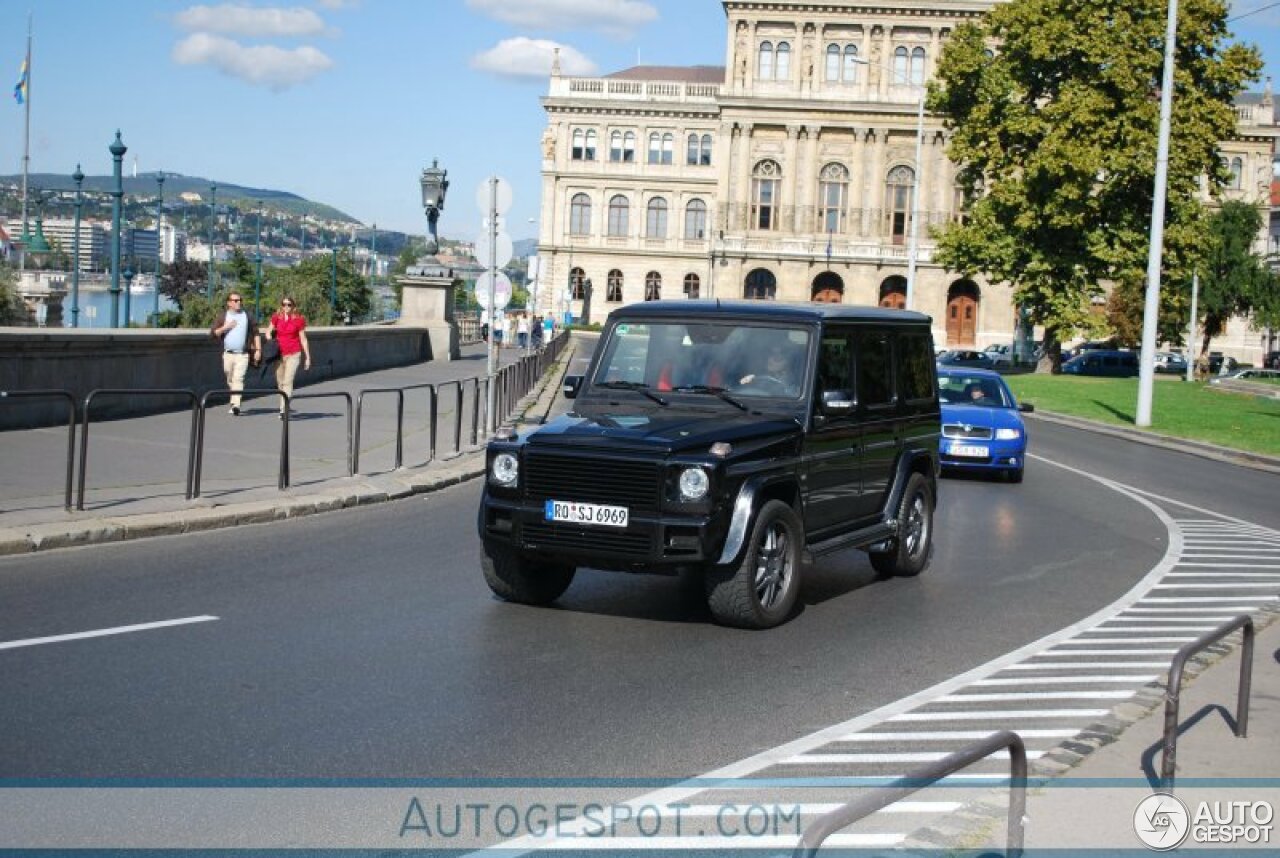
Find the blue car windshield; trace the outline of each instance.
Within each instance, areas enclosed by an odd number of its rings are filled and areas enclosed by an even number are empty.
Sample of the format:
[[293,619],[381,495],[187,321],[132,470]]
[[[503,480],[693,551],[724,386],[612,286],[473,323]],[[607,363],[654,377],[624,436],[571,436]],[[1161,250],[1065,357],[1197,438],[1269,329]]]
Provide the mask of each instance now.
[[970,405],[984,407],[1007,408],[1013,407],[1012,399],[1000,381],[991,377],[956,375],[941,375],[938,380],[939,386],[939,401],[944,404]]

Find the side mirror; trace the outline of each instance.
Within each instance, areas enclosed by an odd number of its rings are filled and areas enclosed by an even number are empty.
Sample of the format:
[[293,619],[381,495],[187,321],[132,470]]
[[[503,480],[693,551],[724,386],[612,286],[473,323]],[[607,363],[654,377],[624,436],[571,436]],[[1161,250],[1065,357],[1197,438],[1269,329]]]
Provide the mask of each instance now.
[[1021,402],[1019,404],[1018,411],[1026,413],[1033,413],[1035,410],[1034,404],[1027,402]]
[[823,415],[832,417],[848,415],[854,412],[855,404],[849,391],[838,390],[824,390],[821,395],[820,411]]
[[582,375],[571,375],[564,378],[562,389],[563,396],[567,399],[575,399],[580,391],[584,378]]

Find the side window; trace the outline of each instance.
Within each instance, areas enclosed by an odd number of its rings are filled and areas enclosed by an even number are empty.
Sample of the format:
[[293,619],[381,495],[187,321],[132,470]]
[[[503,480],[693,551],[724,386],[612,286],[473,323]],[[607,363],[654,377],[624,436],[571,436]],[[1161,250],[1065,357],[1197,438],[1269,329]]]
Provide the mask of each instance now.
[[821,394],[826,391],[844,391],[852,400],[854,391],[851,338],[848,333],[837,331],[826,331],[821,341],[817,374],[818,401],[821,401]]
[[858,338],[856,369],[857,387],[860,403],[864,408],[877,408],[892,404],[894,400],[893,389],[891,340],[887,333],[870,331],[862,333]]
[[910,334],[899,337],[901,395],[908,401],[929,399],[933,398],[935,373],[929,338],[923,335]]

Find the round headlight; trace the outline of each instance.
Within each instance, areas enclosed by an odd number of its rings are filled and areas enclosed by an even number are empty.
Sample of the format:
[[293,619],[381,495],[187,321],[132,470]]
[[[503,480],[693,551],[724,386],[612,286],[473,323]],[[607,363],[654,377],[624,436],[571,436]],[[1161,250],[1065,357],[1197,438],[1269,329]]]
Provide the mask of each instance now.
[[510,453],[498,453],[491,462],[491,479],[498,485],[509,487],[515,486],[518,480],[519,464],[517,457]]
[[684,470],[679,476],[679,490],[681,500],[689,502],[700,500],[706,495],[709,489],[709,479],[705,471],[698,467],[691,467]]

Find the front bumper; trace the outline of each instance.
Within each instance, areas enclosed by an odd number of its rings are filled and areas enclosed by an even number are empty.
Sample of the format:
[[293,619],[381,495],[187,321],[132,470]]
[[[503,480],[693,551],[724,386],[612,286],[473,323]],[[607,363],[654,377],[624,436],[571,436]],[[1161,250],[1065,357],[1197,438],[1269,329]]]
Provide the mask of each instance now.
[[[940,444],[939,453],[941,467],[945,469],[957,469],[979,471],[996,471],[1017,470],[1023,468],[1025,461],[1026,444],[1024,440],[1010,441],[953,439],[943,438]],[[981,446],[987,448],[989,455],[981,457],[951,455],[952,443]]]
[[544,502],[502,498],[494,495],[486,488],[479,511],[479,529],[481,538],[492,544],[504,545],[522,552],[601,569],[672,574],[681,566],[703,564],[718,558],[727,532],[727,516],[632,511],[626,528],[555,523],[546,521]]

